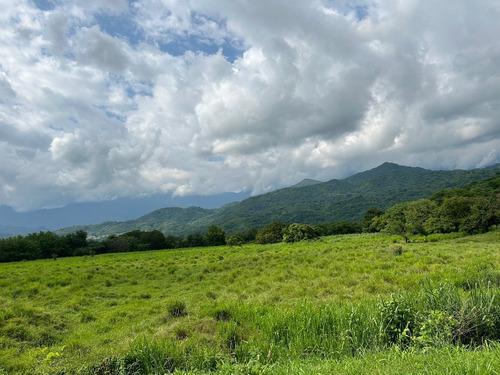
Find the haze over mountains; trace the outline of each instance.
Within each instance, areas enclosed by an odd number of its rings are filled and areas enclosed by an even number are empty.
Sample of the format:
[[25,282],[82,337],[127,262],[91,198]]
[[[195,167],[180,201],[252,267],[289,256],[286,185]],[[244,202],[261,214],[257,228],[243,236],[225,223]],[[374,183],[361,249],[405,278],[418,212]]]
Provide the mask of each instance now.
[[245,199],[250,195],[247,191],[240,193],[227,193],[209,196],[172,197],[166,194],[140,198],[121,198],[109,201],[94,203],[78,203],[55,209],[44,209],[26,212],[17,212],[8,206],[0,205],[0,238],[18,234],[25,235],[33,232],[55,230],[70,226],[96,224],[108,221],[123,221],[137,218],[161,207],[184,207],[197,206],[209,209],[216,208],[228,203]]
[[336,179],[325,182],[305,180],[293,186],[227,204],[217,209],[194,207],[185,208],[173,207],[161,208],[134,220],[107,222],[95,225],[72,226],[58,231],[60,235],[84,229],[90,236],[99,237],[127,232],[133,230],[159,230],[168,235],[185,235],[198,232],[203,234],[210,225],[220,226],[229,233],[243,231],[253,226],[261,227],[273,221],[294,222],[313,224],[346,220],[353,221],[362,219],[366,211],[371,208],[386,209],[397,203],[428,197],[440,189],[465,186],[472,182],[484,180],[500,172],[500,163],[483,169],[468,170],[436,171],[415,167],[402,166],[392,163],[384,163],[378,167],[341,180]]

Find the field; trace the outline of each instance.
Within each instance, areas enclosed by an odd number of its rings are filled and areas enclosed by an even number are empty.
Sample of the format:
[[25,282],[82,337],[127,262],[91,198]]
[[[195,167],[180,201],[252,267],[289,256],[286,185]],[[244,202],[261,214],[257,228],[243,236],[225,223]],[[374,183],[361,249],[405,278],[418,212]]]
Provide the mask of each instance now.
[[357,374],[361,373],[496,374],[500,366],[500,230],[481,235],[462,237],[455,235],[418,238],[406,245],[397,237],[379,234],[371,234],[324,237],[317,241],[291,244],[252,245],[127,253],[0,264],[0,374],[93,374],[165,373],[192,374],[212,373],[229,374]]

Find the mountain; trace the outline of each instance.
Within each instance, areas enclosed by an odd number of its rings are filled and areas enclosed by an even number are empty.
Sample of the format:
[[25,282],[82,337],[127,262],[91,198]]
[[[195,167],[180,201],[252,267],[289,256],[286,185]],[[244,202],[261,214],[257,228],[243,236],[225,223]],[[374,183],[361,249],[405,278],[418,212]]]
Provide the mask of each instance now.
[[0,236],[21,235],[38,231],[56,230],[65,227],[79,225],[97,224],[109,221],[123,221],[137,218],[161,207],[182,207],[199,206],[209,209],[218,208],[225,204],[243,199],[249,196],[248,192],[240,193],[226,193],[210,196],[173,197],[167,194],[158,194],[147,197],[127,198],[120,198],[108,201],[91,203],[75,203],[64,207],[51,209],[43,209],[26,212],[17,212],[8,206],[0,205]]
[[144,231],[159,230],[169,235],[186,234],[186,229],[191,223],[196,222],[214,213],[216,209],[206,209],[198,207],[181,208],[177,207],[168,207],[160,209],[154,211],[137,219],[120,222],[116,221],[90,225],[82,225],[67,227],[55,232],[59,234],[65,234],[72,233],[78,230],[83,230],[87,232],[90,237],[100,238],[112,234],[118,234],[128,232],[134,230],[140,230]]
[[32,228],[28,227],[12,226],[0,225],[0,239],[3,238],[12,237],[10,236],[20,235],[24,236],[31,233],[43,231],[47,231],[47,228],[43,227]]
[[393,163],[384,163],[378,167],[352,176],[342,180],[335,179],[327,182],[300,183],[291,187],[248,198],[241,201],[227,204],[218,209],[211,210],[194,208],[182,209],[165,208],[154,211],[135,220],[67,228],[57,232],[63,234],[82,229],[94,236],[103,236],[115,233],[121,233],[135,229],[144,230],[158,229],[169,235],[185,235],[196,232],[204,233],[210,225],[216,225],[231,233],[245,230],[253,226],[261,227],[274,221],[293,222],[314,224],[344,220],[353,221],[362,219],[366,211],[371,208],[386,209],[397,203],[425,198],[442,189],[467,186],[471,183],[484,180],[500,173],[500,164],[483,169],[467,170],[437,171],[414,167],[401,166]]
[[310,186],[322,183],[323,182],[311,179],[303,179],[302,181],[294,185],[290,186],[290,188],[300,188],[308,186]]

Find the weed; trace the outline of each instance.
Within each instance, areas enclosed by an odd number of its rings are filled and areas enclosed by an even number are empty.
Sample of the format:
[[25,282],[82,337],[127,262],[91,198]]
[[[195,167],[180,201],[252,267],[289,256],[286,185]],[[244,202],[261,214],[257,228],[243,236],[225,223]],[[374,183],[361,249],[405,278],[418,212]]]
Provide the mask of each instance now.
[[183,340],[187,339],[190,335],[191,333],[189,328],[185,326],[178,326],[174,328],[174,333],[175,337],[179,340]]
[[404,251],[403,246],[399,245],[392,245],[389,251],[393,254],[397,256],[402,255]]
[[183,302],[179,301],[176,300],[169,303],[167,307],[167,310],[170,315],[171,316],[176,318],[181,317],[187,315],[186,306],[187,305]]
[[217,321],[227,321],[231,319],[232,315],[231,311],[227,309],[218,309],[217,311],[216,309],[214,316]]
[[80,322],[85,323],[87,323],[95,321],[97,318],[91,313],[87,311],[82,311],[80,315]]

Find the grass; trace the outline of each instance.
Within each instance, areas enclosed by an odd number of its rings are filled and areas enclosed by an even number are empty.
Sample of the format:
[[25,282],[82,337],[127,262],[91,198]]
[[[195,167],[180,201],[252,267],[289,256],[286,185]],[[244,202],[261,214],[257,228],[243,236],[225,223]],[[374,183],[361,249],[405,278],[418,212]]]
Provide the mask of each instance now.
[[[500,331],[500,323],[491,317],[498,315],[496,294],[500,285],[500,231],[467,237],[433,236],[430,242],[400,243],[398,238],[377,234],[327,237],[315,242],[174,250],[106,255],[0,264],[0,372],[15,373],[91,373],[134,366],[144,373],[174,371],[185,374],[212,371],[223,374],[236,372],[285,374],[300,373],[467,373],[477,365],[477,373],[491,373],[499,367],[497,337],[489,338],[489,347],[477,338],[471,327],[483,327],[486,333]],[[400,314],[402,306],[408,314]]]

